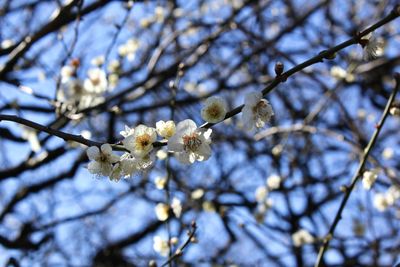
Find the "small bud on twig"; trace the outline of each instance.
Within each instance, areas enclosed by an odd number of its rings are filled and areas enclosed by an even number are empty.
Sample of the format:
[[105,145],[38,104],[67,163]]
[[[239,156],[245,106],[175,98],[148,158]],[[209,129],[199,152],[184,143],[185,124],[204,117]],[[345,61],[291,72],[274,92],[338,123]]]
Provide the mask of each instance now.
[[281,62],[277,62],[275,65],[275,72],[277,76],[279,76],[283,73],[284,69],[284,64]]

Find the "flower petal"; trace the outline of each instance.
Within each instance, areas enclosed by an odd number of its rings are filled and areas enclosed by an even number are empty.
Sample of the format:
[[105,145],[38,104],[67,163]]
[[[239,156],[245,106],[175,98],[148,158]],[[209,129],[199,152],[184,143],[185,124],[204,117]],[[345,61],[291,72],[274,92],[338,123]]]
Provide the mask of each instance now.
[[107,144],[103,144],[101,147],[101,151],[106,155],[108,155],[112,154],[112,148],[110,144],[106,143]]
[[99,148],[95,146],[92,146],[88,148],[86,152],[89,159],[91,160],[95,160],[99,157],[100,153],[100,152]]
[[187,119],[186,120],[179,122],[176,128],[176,132],[182,135],[186,134],[187,133],[193,132],[197,127],[196,123],[193,120]]

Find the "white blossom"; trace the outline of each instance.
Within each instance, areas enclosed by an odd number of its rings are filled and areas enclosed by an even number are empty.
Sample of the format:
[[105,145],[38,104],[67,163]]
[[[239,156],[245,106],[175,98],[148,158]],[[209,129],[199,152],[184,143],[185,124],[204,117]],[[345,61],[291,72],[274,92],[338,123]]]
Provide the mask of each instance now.
[[385,211],[388,208],[389,204],[387,201],[385,194],[381,193],[376,193],[374,197],[373,202],[374,207],[380,211],[381,212]]
[[74,76],[75,70],[76,69],[71,66],[67,65],[62,67],[60,72],[61,76],[61,83],[65,83],[69,81]]
[[384,54],[385,44],[383,40],[375,37],[372,32],[362,37],[361,38],[360,43],[364,50],[364,59],[367,60],[372,60],[383,55]]
[[363,174],[363,178],[362,180],[363,186],[366,190],[370,190],[373,185],[375,182],[378,176],[378,170],[376,169],[372,169],[374,170],[369,170],[364,172]]
[[[129,150],[136,157],[142,158],[149,154],[149,153],[153,148],[153,144],[156,140],[157,136],[156,135],[156,131],[153,127],[148,127],[145,125],[139,125],[134,129],[133,134],[128,135],[122,142],[125,148]],[[129,129],[128,132],[132,132]]]
[[181,202],[178,198],[174,197],[172,200],[171,205],[172,210],[175,216],[178,218],[181,216],[182,211],[182,207]]
[[170,248],[169,247],[168,241],[163,239],[159,236],[155,236],[153,239],[153,247],[154,251],[155,251],[161,255],[161,256],[166,257],[168,256]]
[[171,121],[163,121],[161,120],[156,123],[156,129],[158,134],[162,137],[166,139],[168,139],[174,135],[176,131],[176,127],[174,121],[170,120]]
[[394,185],[390,187],[389,188],[385,195],[388,205],[394,205],[395,201],[399,199],[400,197],[400,188]]
[[139,41],[136,39],[129,39],[126,43],[120,46],[119,45],[118,52],[121,57],[127,57],[129,61],[133,61],[135,59],[137,50],[139,49]]
[[314,238],[308,231],[304,229],[300,229],[292,235],[292,239],[294,246],[299,247],[305,244],[313,243],[314,242]]
[[92,161],[88,164],[88,170],[93,174],[107,176],[109,176],[112,171],[113,167],[112,163],[113,164],[119,161],[119,157],[116,155],[112,153],[112,149],[110,145],[111,144],[105,144],[101,145],[100,149],[96,146],[89,147],[87,150],[87,154],[88,158]]
[[393,148],[389,147],[388,147],[384,149],[382,153],[383,158],[387,160],[391,159],[391,157],[392,159],[394,155],[394,151]]
[[161,149],[157,151],[156,154],[157,158],[160,160],[165,160],[168,156],[168,154],[165,150]]
[[1,49],[7,49],[14,45],[16,43],[12,40],[10,39],[6,39],[2,41],[0,45]]
[[103,55],[99,55],[101,56],[98,56],[94,58],[91,60],[91,64],[97,67],[99,67],[103,65],[105,60],[105,56]]
[[204,190],[200,188],[195,190],[191,193],[191,198],[195,200],[202,198],[204,194]]
[[109,64],[107,68],[109,72],[114,73],[115,73],[119,72],[121,65],[119,60],[113,59],[115,60],[112,60]]
[[181,163],[188,164],[194,163],[196,161],[203,161],[208,159],[211,155],[211,150],[210,145],[211,141],[210,137],[212,130],[210,129],[197,128],[196,123],[189,119],[179,122],[176,128],[176,133],[169,139],[168,146],[168,150],[176,153],[177,158]]
[[274,190],[279,188],[282,181],[282,178],[279,176],[275,174],[272,175],[267,178],[266,184],[270,190]]
[[169,209],[170,209],[168,205],[164,203],[158,203],[155,208],[155,211],[157,219],[161,221],[166,221],[168,219],[169,215]]
[[93,68],[89,70],[87,74],[89,76],[85,79],[84,83],[84,87],[87,92],[99,94],[103,93],[107,90],[108,84],[106,74],[102,69],[98,68]]
[[225,116],[227,112],[227,104],[226,102],[223,98],[215,96],[211,97],[206,100],[204,106],[201,111],[201,117],[206,121],[210,123],[216,123],[221,121],[224,120]]
[[261,186],[257,187],[257,188],[255,192],[255,198],[258,203],[259,201],[259,203],[264,201],[268,194],[268,189],[264,186]]
[[167,181],[166,177],[156,177],[154,182],[156,186],[156,188],[160,190],[164,189]]
[[40,151],[41,147],[41,146],[40,142],[38,138],[37,131],[31,128],[24,126],[22,126],[22,138],[28,141],[30,145],[33,152],[37,152]]
[[264,127],[265,123],[269,122],[274,113],[271,106],[265,98],[264,100],[261,92],[252,92],[246,95],[245,102],[244,106],[242,110],[242,117],[244,128],[247,130],[251,130],[255,127],[260,128]]
[[121,131],[120,132],[121,135],[126,138],[127,137],[130,135],[133,135],[134,133],[134,128],[131,128],[126,125],[125,126],[125,130]]

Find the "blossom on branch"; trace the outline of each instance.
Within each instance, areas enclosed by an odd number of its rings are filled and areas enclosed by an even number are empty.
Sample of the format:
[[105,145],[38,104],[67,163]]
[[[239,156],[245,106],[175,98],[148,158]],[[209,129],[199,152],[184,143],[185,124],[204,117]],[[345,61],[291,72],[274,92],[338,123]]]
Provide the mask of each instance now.
[[181,163],[188,164],[194,163],[196,161],[204,161],[208,159],[211,155],[211,150],[210,146],[211,142],[210,136],[213,130],[209,129],[198,128],[195,122],[189,119],[177,123],[176,132],[169,140],[168,145],[168,150],[176,153],[176,157]]
[[116,155],[112,153],[112,149],[110,144],[103,144],[100,148],[100,149],[96,146],[92,146],[87,149],[87,154],[88,158],[92,161],[88,164],[88,170],[93,174],[105,176],[109,176],[113,168],[113,164],[119,161],[120,158]]
[[174,135],[176,131],[176,127],[174,121],[170,120],[171,121],[163,121],[161,120],[156,123],[156,128],[158,135],[166,139],[168,139]]
[[265,98],[264,100],[261,92],[252,92],[247,94],[245,98],[245,102],[244,106],[242,110],[242,117],[244,128],[247,130],[251,130],[255,127],[260,128],[264,127],[265,123],[269,122],[271,118],[274,114],[273,110],[269,102]]
[[155,236],[153,239],[153,247],[154,251],[155,251],[161,255],[161,256],[166,257],[168,256],[170,248],[169,247],[168,241],[163,239],[159,236]]
[[364,55],[363,56],[365,60],[372,60],[383,55],[384,53],[385,43],[380,39],[375,37],[372,32],[362,37],[361,38],[359,44],[363,47],[364,51]]
[[362,180],[363,186],[366,190],[370,190],[373,185],[378,177],[378,172],[380,172],[376,169],[372,169],[374,170],[369,170],[364,172],[363,174],[363,178]]
[[[137,157],[142,158],[148,155],[153,148],[153,144],[156,140],[157,136],[156,133],[156,129],[149,127],[145,125],[139,125],[133,130],[135,131],[130,130],[126,130],[123,134],[128,134],[125,138],[122,142],[125,148],[131,152],[133,156]],[[133,134],[130,134],[129,133],[133,132]]]
[[315,239],[308,231],[304,229],[300,229],[292,235],[292,239],[294,246],[299,247],[305,244],[309,244],[314,242],[315,240]]
[[85,90],[91,93],[101,94],[107,91],[108,83],[105,72],[102,69],[98,68],[93,68],[88,71],[88,76],[85,80],[84,82],[84,86]]
[[220,97],[215,96],[207,99],[203,108],[201,111],[201,117],[206,121],[210,123],[217,123],[223,120],[224,120],[228,108],[227,107],[226,101]]

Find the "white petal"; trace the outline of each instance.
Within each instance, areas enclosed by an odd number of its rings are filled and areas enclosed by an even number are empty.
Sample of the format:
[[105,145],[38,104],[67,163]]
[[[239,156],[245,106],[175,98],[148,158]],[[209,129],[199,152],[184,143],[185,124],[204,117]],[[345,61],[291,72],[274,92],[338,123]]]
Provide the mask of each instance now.
[[108,155],[112,154],[112,149],[111,145],[106,143],[107,144],[104,144],[101,146],[101,150],[104,154]]
[[[195,160],[194,154],[190,152],[189,153],[185,152],[179,152],[181,153],[176,153],[175,155],[179,162],[181,162],[183,164],[190,164],[194,162]],[[190,157],[192,154],[192,160]]]
[[99,157],[100,153],[100,152],[99,148],[95,146],[92,146],[88,148],[86,152],[89,159],[91,160],[95,160]]
[[90,173],[95,174],[100,174],[101,172],[101,164],[99,162],[95,161],[91,161],[88,165],[88,169]]
[[252,130],[255,124],[253,115],[252,110],[248,108],[245,106],[242,111],[242,118],[243,128],[246,130]]
[[188,119],[185,120],[178,123],[176,131],[180,134],[182,135],[193,132],[197,127],[196,123],[192,120]]
[[122,141],[123,144],[125,148],[132,152],[134,149],[134,142],[135,138],[134,135],[130,135],[128,136],[123,140]]
[[112,170],[112,165],[107,163],[108,162],[104,162],[100,164],[101,168],[101,174],[104,176],[109,176],[111,174]]
[[109,162],[111,163],[115,163],[119,161],[120,159],[120,157],[114,154],[111,154],[109,158]]
[[211,155],[212,151],[209,145],[207,144],[202,144],[199,148],[197,152],[198,154],[199,155],[203,157],[202,161],[203,160],[207,160]]
[[262,97],[262,93],[260,92],[250,92],[252,93],[248,93],[245,98],[245,105],[248,106],[256,106],[261,99]]
[[178,152],[183,151],[183,141],[182,136],[180,136],[176,134],[169,139],[168,144],[168,149],[169,151]]
[[136,128],[135,126],[135,131],[134,135],[137,136],[147,133],[147,128],[149,128],[145,125],[142,124],[138,125]]

